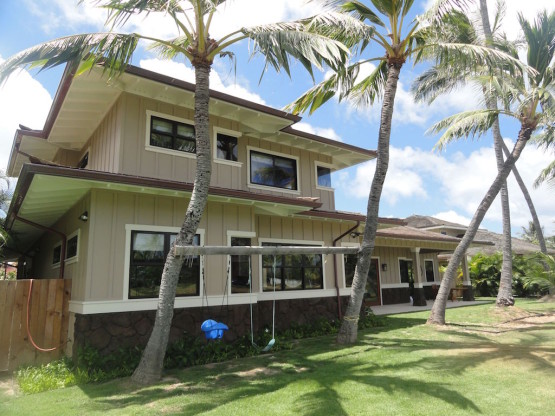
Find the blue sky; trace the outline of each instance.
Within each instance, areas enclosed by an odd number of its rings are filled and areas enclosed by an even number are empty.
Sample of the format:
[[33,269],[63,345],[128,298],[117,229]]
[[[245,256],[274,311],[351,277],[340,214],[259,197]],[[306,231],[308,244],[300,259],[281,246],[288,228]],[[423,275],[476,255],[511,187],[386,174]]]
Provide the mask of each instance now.
[[[486,136],[477,141],[464,141],[450,145],[445,152],[432,151],[437,138],[424,134],[433,123],[444,117],[479,105],[480,93],[470,87],[441,98],[431,106],[414,103],[409,91],[412,80],[425,68],[408,62],[403,68],[397,95],[391,139],[391,158],[380,209],[381,216],[402,218],[413,214],[430,215],[461,223],[467,223],[495,175],[495,165],[491,137]],[[2,0],[0,4],[0,60],[38,43],[69,34],[103,31],[104,12],[87,4],[77,7],[77,0]],[[292,78],[269,69],[259,83],[264,61],[260,58],[249,59],[249,44],[244,42],[235,46],[236,64],[224,59],[216,62],[210,78],[212,88],[278,108],[285,106],[313,85],[310,76],[298,65],[294,67]],[[61,68],[40,73],[24,71],[12,77],[0,90],[0,168],[5,168],[15,130],[20,123],[35,129],[42,127],[60,78]],[[370,108],[356,108],[349,103],[339,103],[333,99],[311,116],[304,115],[302,122],[294,127],[365,148],[376,149],[380,107],[379,103]],[[217,37],[239,27],[302,18],[318,11],[314,3],[305,4],[300,0],[233,0],[215,18],[213,36]],[[534,191],[530,185],[539,172],[555,156],[528,145],[518,163],[521,174],[528,183],[541,221],[549,235],[555,234],[555,196],[553,190],[544,186]],[[333,176],[337,209],[365,213],[374,164],[370,162],[337,173]],[[143,48],[139,48],[132,64],[191,81],[193,72],[181,62],[161,61]],[[131,19],[125,30],[165,37],[175,35],[173,26],[165,21],[163,16],[153,16],[146,19]],[[509,180],[513,232],[515,236],[530,219],[527,207],[514,180]],[[511,39],[519,35],[516,17],[520,2],[509,0],[503,27]],[[495,231],[501,230],[499,202],[495,201],[482,226]],[[538,9],[554,7],[550,0],[528,0],[524,14],[531,19]],[[514,141],[519,126],[502,119],[502,132],[509,146]],[[423,12],[428,2],[416,0],[413,8],[415,15]],[[322,80],[326,73],[316,73],[316,81]],[[495,1],[488,6],[493,9]]]

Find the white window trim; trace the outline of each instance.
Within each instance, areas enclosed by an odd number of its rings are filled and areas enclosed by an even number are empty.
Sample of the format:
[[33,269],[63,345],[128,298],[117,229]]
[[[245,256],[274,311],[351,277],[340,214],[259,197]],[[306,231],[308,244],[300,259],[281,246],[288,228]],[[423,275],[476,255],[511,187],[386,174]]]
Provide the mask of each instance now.
[[[322,254],[322,280],[323,285],[322,289],[314,289],[279,291],[270,291],[264,292],[263,289],[262,274],[262,255],[259,255],[259,282],[258,299],[263,300],[274,299],[274,294],[276,299],[300,299],[310,297],[318,297],[313,294],[320,293],[326,290],[325,256],[326,255]],[[257,243],[261,246],[265,243],[274,243],[292,245],[300,245],[325,246],[323,241],[298,240],[267,238],[259,238]],[[304,296],[302,294],[310,294]]]
[[[66,243],[66,254],[65,265],[69,265],[78,262],[79,258],[80,245],[81,241],[80,233],[80,229],[77,229],[76,231],[67,236]],[[67,243],[75,236],[77,236],[77,242],[76,255],[70,258],[67,257],[68,253],[68,247]]]
[[217,137],[218,133],[219,133],[234,137],[238,139],[242,136],[242,133],[235,131],[219,127],[213,126],[213,141],[212,145],[213,151],[213,162],[217,163],[237,167],[242,167],[243,163],[238,161],[232,161],[224,159],[217,158]]
[[146,110],[146,127],[145,146],[145,150],[160,153],[166,154],[174,156],[184,157],[190,159],[196,159],[196,153],[192,153],[175,150],[171,149],[167,149],[155,146],[150,145],[150,132],[151,120],[152,116],[158,117],[172,121],[183,123],[195,126],[194,121],[174,116],[167,114],[157,112],[150,110]]
[[[435,261],[432,259],[424,259],[424,273],[426,281],[422,283],[426,284],[426,283],[430,284],[434,284],[436,281],[436,272]],[[432,267],[434,278],[434,280],[433,281],[429,281],[427,280],[426,271],[426,262],[432,262]]]
[[[122,300],[128,302],[133,302],[142,303],[147,306],[144,308],[147,309],[150,302],[158,303],[158,298],[149,298],[129,299],[129,274],[131,247],[131,235],[132,231],[138,231],[172,233],[178,233],[181,227],[132,224],[125,224],[125,244],[123,295]],[[204,293],[203,292],[204,285],[201,279],[205,276],[204,269],[204,256],[200,256],[199,296],[176,297],[174,308],[187,307],[193,302],[187,302],[187,299],[201,299]],[[197,229],[196,234],[199,234],[200,238],[200,246],[204,246],[205,230],[203,229]]]
[[[297,156],[282,153],[271,151],[266,149],[247,146],[247,185],[249,188],[258,189],[276,192],[280,192],[297,195],[301,195],[300,167],[299,169],[299,157]],[[254,184],[251,181],[251,151],[254,151],[260,153],[272,155],[295,160],[296,162],[296,172],[297,190],[290,190],[283,188]]]
[[[249,231],[241,231],[227,230],[227,246],[231,247],[231,237],[248,238],[256,238],[256,233]],[[228,295],[235,297],[242,296],[246,295],[242,293],[237,293],[233,294],[231,286],[232,286],[231,277],[231,267],[227,267],[227,277],[229,284],[227,289]],[[228,255],[226,261],[227,259],[227,265],[230,265],[231,257],[232,256]],[[252,267],[252,260],[251,263],[251,273],[253,272]],[[251,280],[253,277],[251,275]]]
[[415,262],[413,258],[402,257],[398,257],[397,266],[399,267],[397,268],[399,279],[399,284],[407,285],[407,288],[410,283],[410,282],[405,283],[401,281],[400,262],[401,260],[408,261],[412,262],[413,278],[414,279],[415,278],[414,273],[415,272],[414,268]]
[[60,258],[57,263],[51,263],[52,269],[56,269],[60,268],[60,267],[62,256],[61,250],[62,242],[61,240],[53,246],[52,251],[52,256],[54,252],[54,250],[58,247],[60,247]]
[[319,185],[318,182],[318,167],[322,167],[329,168],[330,170],[330,181],[331,179],[331,175],[333,167],[331,164],[326,163],[318,161],[316,161],[314,165],[314,170],[316,189],[328,191],[334,191],[335,189],[333,186],[329,187]]

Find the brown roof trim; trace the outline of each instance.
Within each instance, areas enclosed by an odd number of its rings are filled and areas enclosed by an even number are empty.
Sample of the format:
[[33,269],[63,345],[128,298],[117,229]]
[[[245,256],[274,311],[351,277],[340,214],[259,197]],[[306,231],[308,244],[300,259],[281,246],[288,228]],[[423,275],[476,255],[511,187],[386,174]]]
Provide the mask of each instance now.
[[[362,214],[357,213],[353,213],[341,211],[327,211],[314,209],[312,210],[299,213],[297,215],[303,215],[324,218],[343,220],[347,220],[365,222],[366,220],[366,216]],[[377,222],[381,224],[395,225],[402,226],[407,224],[404,220],[395,218],[385,218],[379,217]]]
[[[38,174],[68,178],[115,183],[126,185],[146,187],[187,192],[192,192],[193,184],[189,183],[165,180],[90,170],[46,165],[28,164],[23,165],[8,214],[5,229],[10,230],[14,218],[19,211],[34,176]],[[247,191],[237,190],[215,187],[209,187],[209,196],[219,196],[288,205],[294,205],[312,209],[320,207],[321,203],[301,198],[294,198],[252,193]]]
[[363,154],[365,154],[374,158],[378,156],[376,151],[362,148],[342,142],[323,137],[313,134],[298,130],[291,127],[286,127],[281,130],[283,132],[315,141],[335,147],[345,148],[344,149]]
[[[210,89],[210,98],[227,102],[234,104],[271,115],[289,120],[293,122],[297,122],[303,119],[299,116],[289,113],[264,105],[256,103],[234,96]],[[137,76],[157,82],[183,89],[191,92],[195,92],[195,84],[158,73],[135,66],[131,65],[128,65],[125,70],[126,73]]]

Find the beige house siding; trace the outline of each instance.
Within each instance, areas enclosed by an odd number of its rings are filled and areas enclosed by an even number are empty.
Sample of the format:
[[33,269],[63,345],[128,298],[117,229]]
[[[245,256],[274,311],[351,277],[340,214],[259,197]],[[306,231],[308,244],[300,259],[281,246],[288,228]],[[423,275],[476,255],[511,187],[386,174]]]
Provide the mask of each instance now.
[[[78,244],[78,254],[76,259],[71,260],[65,265],[64,278],[68,279],[72,279],[72,299],[83,299],[87,280],[87,270],[86,270],[89,246],[88,247],[90,222],[84,222],[78,219],[79,215],[85,211],[90,211],[90,193],[71,208],[64,216],[51,227],[53,229],[63,233],[69,238],[74,232],[79,231]],[[53,266],[52,263],[54,247],[61,243],[61,238],[55,233],[45,232],[37,244],[38,250],[37,254],[33,259],[33,274],[30,278],[58,278],[60,270],[58,266]]]
[[[401,284],[400,276],[399,261],[400,258],[411,259],[413,260],[413,265],[416,266],[415,255],[411,252],[409,248],[397,247],[376,247],[373,254],[373,257],[379,257],[380,267],[380,279],[381,285]],[[381,264],[387,264],[387,271],[381,270]]]
[[[121,97],[108,112],[103,120],[84,147],[83,153],[89,151],[89,161],[87,169],[110,172],[113,173],[118,173],[120,169],[121,141],[121,134],[123,113],[124,105]],[[124,148],[125,152],[130,149]]]
[[59,164],[64,166],[68,166],[75,167],[79,161],[81,156],[81,152],[62,149],[60,149],[53,160],[54,163]]

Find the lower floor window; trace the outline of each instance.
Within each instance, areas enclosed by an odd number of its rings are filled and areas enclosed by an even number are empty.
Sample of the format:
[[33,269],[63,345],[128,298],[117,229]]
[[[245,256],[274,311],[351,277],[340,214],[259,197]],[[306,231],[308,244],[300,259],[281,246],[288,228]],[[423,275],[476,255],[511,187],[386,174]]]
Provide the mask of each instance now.
[[[158,297],[162,273],[169,249],[177,237],[177,233],[141,231],[132,231],[129,279],[129,298],[145,298]],[[200,256],[191,256],[185,260],[180,272],[177,287],[176,296],[199,296],[200,278]],[[193,240],[193,245],[200,246],[200,235],[196,234]]]
[[[275,286],[275,291],[290,290],[317,289],[323,289],[323,268],[322,255],[318,254],[312,255],[295,254],[291,255],[262,255],[262,269],[263,291],[273,291]],[[287,244],[263,243],[262,246],[302,246],[298,244]]]
[[426,280],[428,282],[435,282],[434,269],[433,261],[431,260],[425,260],[425,264]]
[[399,258],[400,276],[401,283],[407,283],[414,282],[413,275],[413,264],[412,260],[400,259]]
[[[231,257],[231,293],[249,293],[250,289],[249,257],[248,255],[232,255]],[[251,238],[235,237],[231,237],[231,246],[251,246]]]

